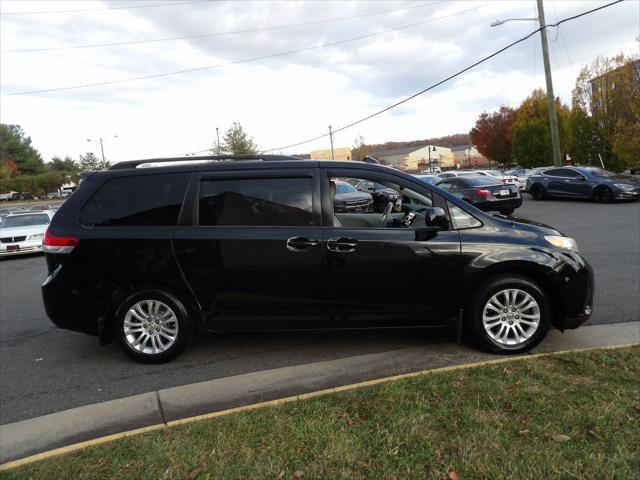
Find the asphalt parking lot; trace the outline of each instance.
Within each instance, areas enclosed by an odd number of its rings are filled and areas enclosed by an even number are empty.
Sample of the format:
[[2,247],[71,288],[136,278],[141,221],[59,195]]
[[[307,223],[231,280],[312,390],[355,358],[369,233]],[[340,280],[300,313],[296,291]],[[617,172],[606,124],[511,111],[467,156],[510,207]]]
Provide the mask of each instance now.
[[[333,359],[445,341],[442,337],[430,338],[427,334],[403,331],[330,333],[228,334],[199,340],[191,349],[175,361],[165,365],[140,365],[131,361],[121,353],[116,344],[100,348],[96,338],[57,329],[46,318],[40,297],[39,286],[45,276],[45,262],[41,256],[5,259],[0,265],[0,425],[74,407],[168,387],[267,369]],[[581,251],[594,267],[596,274],[596,296],[591,324],[601,324],[640,320],[640,202],[604,205],[581,201],[556,201],[534,202],[527,197],[516,215],[554,226],[577,240]]]

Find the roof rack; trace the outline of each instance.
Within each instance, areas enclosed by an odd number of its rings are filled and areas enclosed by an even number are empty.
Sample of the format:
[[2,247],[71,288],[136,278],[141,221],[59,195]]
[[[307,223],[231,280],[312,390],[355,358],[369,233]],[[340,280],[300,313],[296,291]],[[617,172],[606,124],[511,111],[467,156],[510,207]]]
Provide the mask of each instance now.
[[292,156],[280,155],[265,155],[254,154],[250,155],[219,155],[197,156],[166,158],[159,158],[139,160],[135,160],[119,162],[109,167],[109,170],[115,170],[133,168],[146,164],[185,162],[218,162],[241,161],[282,161],[301,160],[300,158]]

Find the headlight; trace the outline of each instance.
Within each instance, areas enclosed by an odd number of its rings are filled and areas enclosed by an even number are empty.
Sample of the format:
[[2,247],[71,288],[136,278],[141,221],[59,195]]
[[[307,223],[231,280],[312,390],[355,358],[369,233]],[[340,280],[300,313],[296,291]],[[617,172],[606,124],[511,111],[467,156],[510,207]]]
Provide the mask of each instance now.
[[36,240],[43,239],[44,235],[45,234],[42,233],[38,234],[33,234],[28,236],[28,240]]
[[545,240],[551,244],[557,247],[565,249],[574,251],[578,251],[577,243],[573,238],[561,236],[544,236]]
[[627,184],[621,183],[623,184],[614,184],[614,186],[623,189],[632,189],[636,188],[636,186],[631,184]]

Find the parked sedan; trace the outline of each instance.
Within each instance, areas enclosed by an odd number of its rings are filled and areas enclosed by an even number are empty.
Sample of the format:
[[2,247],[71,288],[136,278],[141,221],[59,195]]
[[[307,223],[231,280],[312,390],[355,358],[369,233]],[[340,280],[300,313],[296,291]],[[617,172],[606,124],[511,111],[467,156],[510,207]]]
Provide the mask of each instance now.
[[373,197],[368,193],[359,191],[351,184],[345,181],[334,181],[336,192],[333,200],[334,212],[339,212],[343,213],[352,212],[364,212],[368,211],[373,203]]
[[7,215],[0,224],[0,256],[6,256],[40,252],[42,251],[42,243],[45,232],[53,215],[52,212],[47,211],[43,212],[19,213]]
[[387,204],[392,202],[395,203],[400,198],[400,194],[395,190],[389,188],[382,184],[370,181],[360,181],[356,187],[358,191],[369,193],[373,199],[373,207],[375,211],[381,213],[385,211]]
[[560,197],[593,199],[599,202],[608,203],[617,200],[632,200],[640,198],[640,182],[633,177],[616,174],[596,167],[578,167],[569,166],[557,168],[549,168],[531,175],[527,180],[527,190],[535,200],[541,200],[548,197]]
[[509,184],[505,185],[498,179],[494,177],[477,175],[478,176],[464,176],[443,180],[437,184],[438,187],[472,204],[481,210],[486,211],[497,211],[504,214],[511,215],[514,210],[522,205],[522,198],[515,184]]

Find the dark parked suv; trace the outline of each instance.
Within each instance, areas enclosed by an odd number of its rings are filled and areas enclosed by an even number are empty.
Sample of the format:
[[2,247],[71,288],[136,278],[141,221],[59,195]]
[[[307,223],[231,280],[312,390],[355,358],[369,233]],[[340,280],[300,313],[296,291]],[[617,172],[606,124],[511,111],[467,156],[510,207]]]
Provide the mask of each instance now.
[[[150,160],[118,163],[106,171],[87,174],[80,185],[55,214],[43,242],[49,272],[42,288],[47,315],[60,327],[100,336],[101,344],[115,338],[130,356],[145,362],[167,361],[181,352],[195,333],[238,330],[457,326],[482,348],[495,353],[518,353],[539,344],[552,324],[561,330],[579,327],[592,313],[593,271],[577,250],[575,242],[553,228],[517,219],[491,216],[448,193],[392,168],[361,162],[314,161],[278,156],[245,156]],[[398,201],[387,202],[383,212],[334,212],[335,182],[345,178],[374,183],[394,192]],[[381,290],[380,272],[384,272],[384,284]]]

